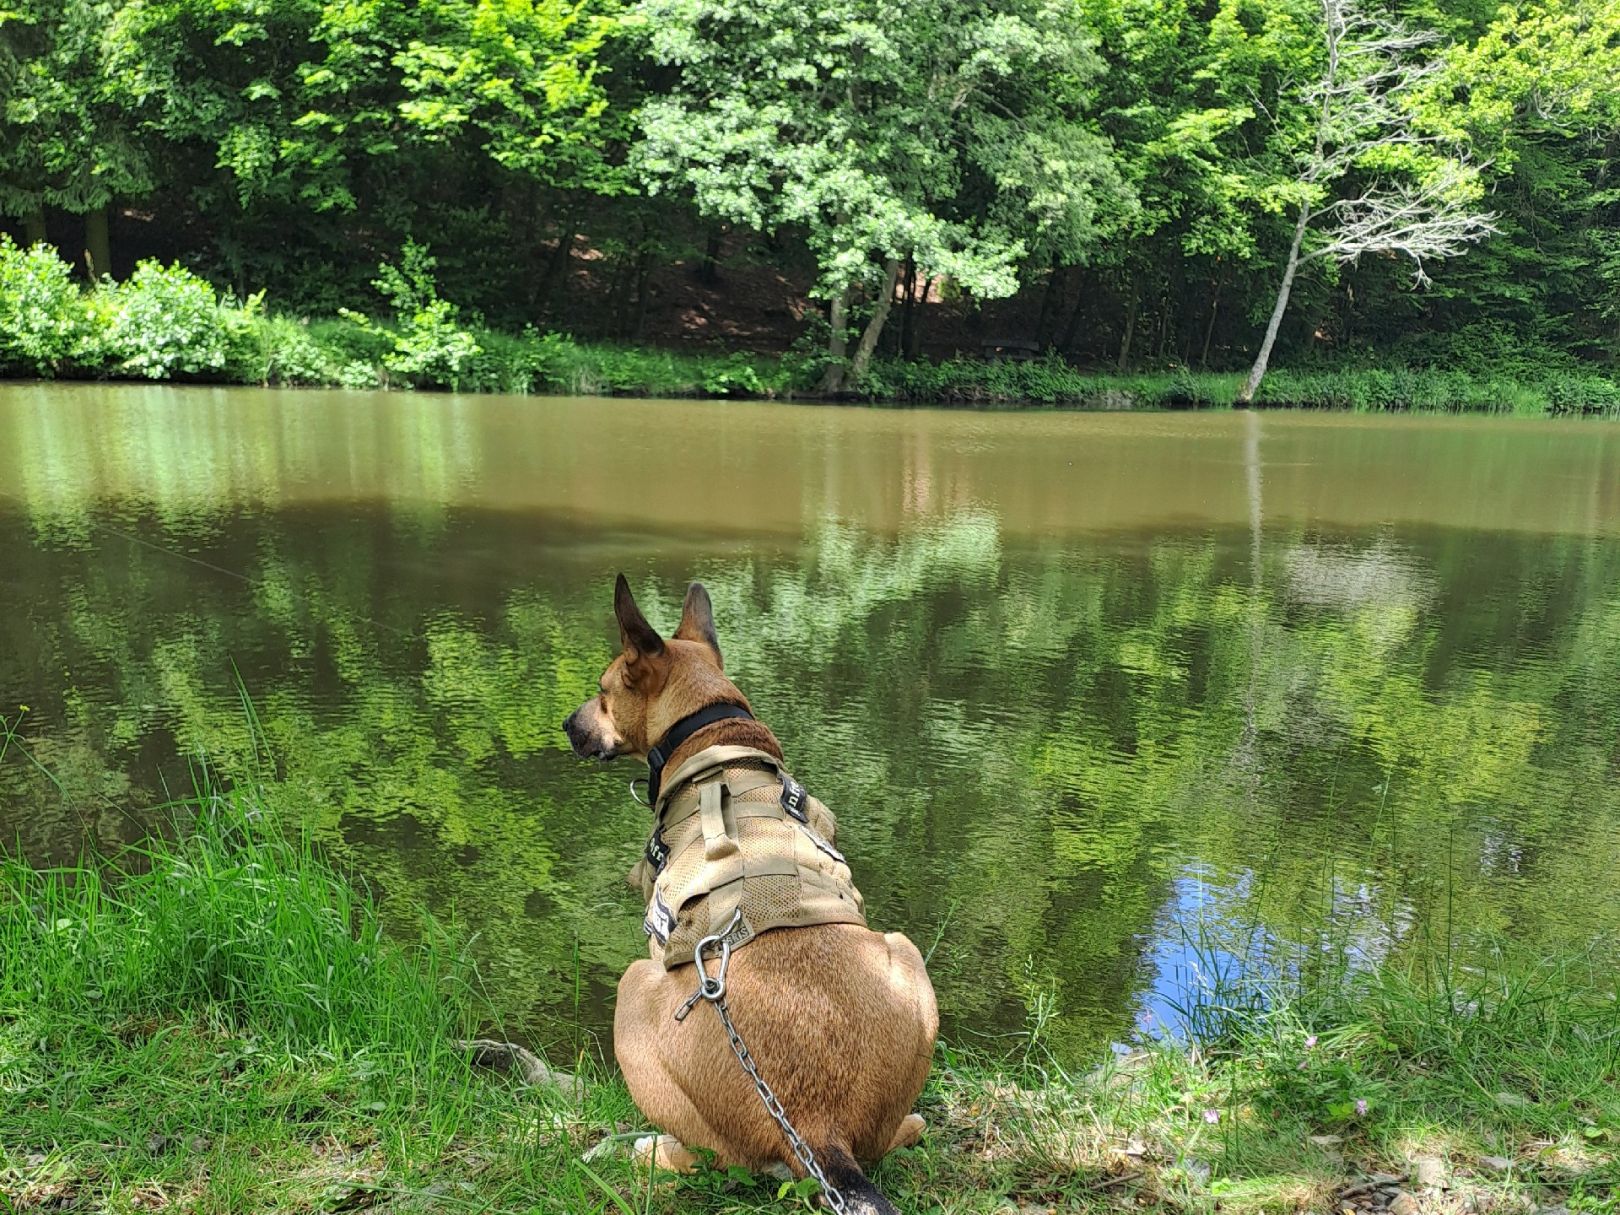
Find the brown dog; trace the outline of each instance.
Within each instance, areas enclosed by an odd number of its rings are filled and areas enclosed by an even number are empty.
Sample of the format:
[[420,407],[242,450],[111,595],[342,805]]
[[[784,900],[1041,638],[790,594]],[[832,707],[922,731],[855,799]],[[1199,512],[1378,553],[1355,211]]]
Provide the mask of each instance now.
[[[917,1140],[923,1120],[910,1112],[927,1076],[938,1023],[934,993],[918,949],[903,934],[874,932],[858,922],[770,928],[738,947],[730,959],[725,1002],[762,1075],[851,1212],[872,1215],[895,1211],[857,1166]],[[675,1015],[699,987],[697,969],[690,961],[667,969],[655,926],[652,958],[633,962],[619,984],[614,1029],[615,1054],[637,1106],[666,1135],[655,1145],[661,1165],[679,1167],[693,1159],[681,1145],[710,1149],[720,1164],[804,1171],[734,1055],[718,1016],[701,1003],[681,1022]],[[627,755],[649,760],[654,784],[666,772],[674,781],[691,761],[714,747],[753,749],[767,773],[783,757],[775,736],[749,713],[746,699],[724,673],[708,595],[700,583],[690,586],[677,632],[667,642],[646,622],[621,574],[614,597],[623,650],[600,678],[600,691],[563,724],[576,755],[605,761]],[[651,849],[633,878],[662,871],[664,860]],[[813,829],[802,832],[842,866],[842,856]],[[795,781],[782,777],[783,803]],[[662,820],[654,824],[653,843],[661,841]],[[706,973],[715,974],[715,953],[709,953]]]

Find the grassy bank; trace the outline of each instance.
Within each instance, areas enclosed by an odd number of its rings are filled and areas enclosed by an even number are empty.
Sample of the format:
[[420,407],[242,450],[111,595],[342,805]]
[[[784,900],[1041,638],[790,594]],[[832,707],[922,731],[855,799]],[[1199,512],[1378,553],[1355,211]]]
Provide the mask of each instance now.
[[[679,1180],[651,1177],[617,1156],[580,1160],[598,1142],[644,1129],[637,1112],[592,1045],[571,1062],[586,1082],[582,1095],[532,1088],[470,1066],[451,1040],[481,1027],[477,977],[447,934],[426,917],[414,942],[384,939],[375,905],[303,840],[287,840],[265,823],[249,793],[211,794],[177,811],[174,839],[154,841],[113,865],[40,872],[11,857],[0,874],[0,1210],[727,1212],[793,1209],[775,1182],[713,1172]],[[1285,983],[1260,1001],[1253,986],[1203,993],[1189,1010],[1195,1042],[1146,1041],[1096,1072],[1066,1072],[1044,1054],[1036,1026],[1010,1058],[990,1059],[942,1046],[921,1107],[931,1126],[922,1146],[886,1160],[875,1176],[905,1211],[1340,1211],[1416,1201],[1421,1211],[1615,1210],[1620,1173],[1620,1030],[1613,975],[1545,963],[1521,975],[1475,976],[1464,986],[1375,975],[1308,993]]]
[[[64,262],[42,247],[24,251],[0,237],[0,376],[169,380],[251,385],[426,389],[529,394],[787,398],[812,395],[822,364],[802,355],[769,356],[735,352],[685,352],[578,342],[565,335],[528,330],[514,334],[492,330],[438,297],[431,258],[417,250],[399,267],[384,265],[375,286],[390,308],[383,319],[352,312],[316,320],[269,313],[260,297],[233,301],[184,269],[144,262],[128,280],[82,291]],[[1620,379],[1575,367],[1529,366],[1504,371],[1344,366],[1319,370],[1277,369],[1265,380],[1257,401],[1264,406],[1366,411],[1478,412],[1524,415],[1620,415]],[[856,398],[898,403],[1132,409],[1229,407],[1242,375],[1181,370],[1120,374],[1081,370],[1054,356],[1026,361],[876,361]]]

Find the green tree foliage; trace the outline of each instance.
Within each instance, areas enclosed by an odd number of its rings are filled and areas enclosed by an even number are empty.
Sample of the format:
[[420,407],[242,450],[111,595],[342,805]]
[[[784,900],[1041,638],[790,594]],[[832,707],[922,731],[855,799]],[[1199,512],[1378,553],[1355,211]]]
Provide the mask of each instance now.
[[106,209],[115,199],[142,195],[150,188],[149,153],[116,103],[114,83],[107,71],[102,33],[118,7],[116,0],[22,0],[0,6],[0,213],[21,218],[29,243],[46,239],[45,208],[52,207],[87,217],[84,245],[74,253],[85,253],[95,275],[111,272]]
[[1620,194],[1615,181],[1620,115],[1620,6],[1606,0],[1584,0],[1571,4],[1504,5],[1477,38],[1455,44],[1422,107],[1428,124],[1472,142],[1491,162],[1492,204],[1498,211],[1501,236],[1447,270],[1438,283],[1436,310],[1457,347],[1472,345],[1511,358],[1514,350],[1561,349],[1612,363],[1620,337]]
[[674,84],[643,106],[641,162],[655,190],[666,183],[689,191],[701,213],[769,232],[789,225],[802,231],[817,267],[816,293],[832,301],[828,389],[841,385],[846,309],[858,288],[873,295],[872,313],[852,364],[857,380],[880,337],[902,262],[988,298],[1015,292],[1019,262],[1035,251],[1078,257],[1099,235],[1098,215],[1120,191],[1107,144],[1085,121],[1092,83],[1102,67],[1077,4],[955,2],[922,6],[890,0],[845,0],[831,5],[793,0],[646,0],[635,10],[648,32],[649,57],[678,71]]
[[[23,246],[49,236],[75,268],[124,272],[142,257],[181,262],[241,299],[263,289],[272,307],[308,313],[384,310],[373,270],[415,243],[435,250],[434,295],[497,330],[543,325],[593,337],[640,338],[657,301],[739,275],[710,301],[670,308],[695,332],[808,343],[827,390],[858,386],[878,356],[973,353],[980,337],[1007,333],[1074,362],[1154,370],[1253,364],[1303,210],[1308,212],[1287,307],[1274,332],[1279,360],[1548,367],[1620,360],[1619,7],[1613,0],[1396,0],[1365,11],[1384,26],[1436,34],[1395,54],[1409,78],[1371,92],[1388,103],[1376,127],[1421,139],[1335,161],[1333,150],[1368,134],[1334,130],[1311,169],[1324,118],[1310,91],[1327,69],[1320,0],[950,0],[931,6],[882,0],[439,0],[12,0],[0,7],[0,221]],[[1430,290],[1413,291],[1408,266],[1365,243],[1358,261],[1331,232],[1357,197],[1396,198],[1400,189],[1461,200],[1495,216],[1496,235],[1433,267]],[[821,300],[826,310],[794,324],[781,297]]]

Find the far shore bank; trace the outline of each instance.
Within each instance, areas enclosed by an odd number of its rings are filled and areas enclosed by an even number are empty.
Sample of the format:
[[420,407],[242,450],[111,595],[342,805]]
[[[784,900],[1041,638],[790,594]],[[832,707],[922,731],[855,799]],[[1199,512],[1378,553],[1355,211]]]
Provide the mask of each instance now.
[[[217,386],[687,399],[779,400],[806,403],[1006,409],[1066,409],[1108,411],[1231,410],[1243,374],[1176,369],[1121,373],[1073,367],[1056,358],[1001,362],[966,358],[941,362],[877,362],[861,390],[830,396],[816,393],[790,359],[745,353],[717,354],[580,344],[552,335],[534,339],[538,350],[505,362],[493,360],[447,382],[425,382],[390,373],[384,363],[359,361],[300,370],[270,359],[246,372],[230,365],[214,373],[180,373],[158,377],[124,373],[118,368],[71,368],[42,382],[167,383]],[[1404,368],[1344,368],[1272,371],[1252,408],[1367,413],[1457,414],[1528,417],[1620,417],[1620,378],[1559,369],[1490,373]],[[38,375],[15,375],[8,382],[41,382]]]
[[[985,407],[1056,407],[1106,410],[1231,408],[1244,387],[1242,370],[1205,370],[1169,364],[1134,370],[1088,369],[1026,347],[1008,348],[1009,357],[956,357],[936,360],[878,357],[835,398],[817,394],[830,364],[813,345],[780,353],[584,343],[562,332],[502,331],[485,325],[438,296],[431,276],[394,284],[394,315],[383,319],[342,308],[335,317],[298,317],[268,310],[261,293],[240,302],[180,265],[141,262],[129,279],[82,288],[66,263],[44,244],[24,250],[0,238],[0,377],[198,383],[255,386],[439,390],[488,393],[775,399]],[[1280,367],[1266,375],[1253,401],[1257,407],[1392,412],[1484,413],[1523,416],[1620,416],[1620,376],[1595,364],[1530,360],[1461,366],[1386,366],[1368,352],[1313,366]]]

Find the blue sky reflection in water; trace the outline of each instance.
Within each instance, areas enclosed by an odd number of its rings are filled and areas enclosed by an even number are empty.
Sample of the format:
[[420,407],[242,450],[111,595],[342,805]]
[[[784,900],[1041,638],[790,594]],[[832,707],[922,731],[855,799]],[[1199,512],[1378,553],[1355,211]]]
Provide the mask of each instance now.
[[[616,975],[643,947],[634,892],[623,882],[647,826],[625,789],[631,767],[589,768],[566,754],[558,726],[612,654],[611,577],[624,569],[653,621],[672,626],[688,577],[711,587],[729,668],[782,738],[796,773],[836,810],[873,919],[931,947],[949,1031],[996,1039],[1047,1009],[1049,1042],[1075,1060],[1131,1034],[1144,1010],[1162,1018],[1188,968],[1187,937],[1235,955],[1308,956],[1327,940],[1404,963],[1486,960],[1498,941],[1531,950],[1620,940],[1620,445],[1616,425],[1267,415],[990,414],[751,405],[18,385],[0,388],[0,709],[30,705],[20,736],[61,788],[13,753],[0,766],[0,829],[40,861],[133,839],[197,754],[228,775],[265,781],[278,814],[309,825],[389,900],[403,931],[418,900],[469,929],[487,986],[512,1026],[558,1050],[606,1027]],[[236,670],[255,700],[256,738],[237,698]]]

